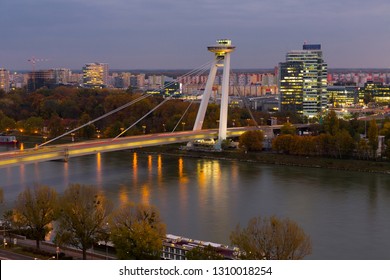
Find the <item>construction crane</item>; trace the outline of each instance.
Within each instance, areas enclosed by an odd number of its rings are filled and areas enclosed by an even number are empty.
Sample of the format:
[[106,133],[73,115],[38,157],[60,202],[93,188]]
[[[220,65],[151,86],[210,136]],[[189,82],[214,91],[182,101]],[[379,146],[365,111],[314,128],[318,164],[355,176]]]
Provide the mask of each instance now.
[[31,63],[32,67],[32,73],[31,77],[33,85],[33,87],[32,91],[35,91],[36,87],[35,89],[35,67],[37,62],[49,61],[48,60],[48,59],[35,58],[34,55],[33,57],[27,60],[27,61]]

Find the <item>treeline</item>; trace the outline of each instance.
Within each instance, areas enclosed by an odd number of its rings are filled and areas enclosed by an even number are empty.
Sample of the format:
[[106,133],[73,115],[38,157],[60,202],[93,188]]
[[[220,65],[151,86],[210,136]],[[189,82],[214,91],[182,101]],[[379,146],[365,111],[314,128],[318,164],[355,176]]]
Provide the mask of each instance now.
[[[140,97],[144,93],[140,92],[132,93],[121,90],[93,89],[60,87],[53,89],[40,89],[32,93],[27,93],[22,90],[18,90],[8,94],[0,91],[0,132],[17,130],[25,134],[40,135],[45,133],[50,137],[54,137],[88,122]],[[187,130],[192,129],[196,116],[199,104],[181,100],[173,99],[163,105],[127,132],[126,135],[171,131],[177,126],[176,130]],[[97,137],[97,133],[102,137],[113,137],[134,123],[163,101],[163,97],[156,95],[144,99],[120,111],[81,129],[77,132],[77,136],[88,138]],[[231,107],[229,111],[229,126],[244,126],[250,124],[250,115],[246,109],[235,108]],[[203,128],[215,128],[218,124],[220,107],[215,104],[210,104],[203,124]],[[254,113],[258,121],[269,119],[269,114],[261,113]],[[182,117],[189,106],[186,116]]]
[[[374,119],[368,122],[353,120],[347,121],[339,119],[334,111],[330,111],[323,116],[322,123],[309,126],[309,132],[304,135],[298,135],[296,127],[288,121],[281,127],[280,134],[276,136],[272,139],[271,148],[273,152],[284,154],[303,156],[314,156],[340,158],[376,159],[390,158],[390,119],[385,119],[379,123]],[[264,135],[261,131],[248,131],[241,135],[239,144],[240,148],[249,151],[263,151]]]
[[340,121],[337,117],[335,111],[331,111],[325,116],[322,130],[316,135],[308,135],[300,136],[296,135],[294,127],[288,123],[284,124],[281,130],[281,135],[277,136],[272,142],[272,148],[275,152],[294,155],[307,156],[318,156],[340,158],[349,158],[353,157],[361,159],[374,159],[390,154],[389,145],[384,145],[380,146],[379,137],[382,134],[385,138],[383,142],[389,144],[390,129],[390,120],[385,120],[383,128],[379,129],[378,125],[375,119],[371,120],[367,125],[365,122],[365,129],[364,133],[366,137],[362,138],[358,131],[349,129],[340,126]]
[[[126,203],[114,208],[112,203],[101,190],[93,186],[71,184],[65,190],[61,196],[51,187],[39,185],[26,189],[19,194],[14,208],[5,213],[2,225],[4,232],[23,234],[36,240],[36,249],[40,249],[40,243],[51,231],[55,231],[54,243],[58,246],[70,245],[81,249],[83,253],[83,259],[87,259],[87,250],[100,241],[106,244],[110,242],[114,243],[117,259],[160,259],[163,246],[163,241],[166,235],[166,226],[156,208],[150,205],[131,203]],[[242,228],[238,225],[230,236],[232,244],[241,248],[237,257],[244,259],[302,259],[312,251],[310,238],[294,221],[272,217],[258,217],[250,220],[247,227]],[[186,254],[187,259],[221,259],[225,257],[212,246],[198,247]]]

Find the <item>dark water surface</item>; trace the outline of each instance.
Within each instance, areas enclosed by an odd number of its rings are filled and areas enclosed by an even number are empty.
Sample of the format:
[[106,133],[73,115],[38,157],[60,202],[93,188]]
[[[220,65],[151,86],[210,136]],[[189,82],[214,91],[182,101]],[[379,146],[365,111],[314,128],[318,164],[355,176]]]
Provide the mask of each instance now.
[[266,165],[233,161],[187,158],[162,155],[150,155],[128,151],[93,155],[71,159],[68,163],[60,162],[47,162],[0,169],[0,185],[3,189],[5,202],[2,208],[11,207],[17,196],[24,188],[39,184],[54,186],[60,194],[71,183],[91,184],[101,189],[118,205],[127,201],[145,202],[157,206],[167,226],[167,232],[197,239],[229,244],[229,234],[238,223],[245,226],[249,218],[260,215],[276,215],[280,217],[288,217],[300,224],[311,237],[313,244],[313,254],[307,259],[390,259],[390,176],[386,175],[321,169]]

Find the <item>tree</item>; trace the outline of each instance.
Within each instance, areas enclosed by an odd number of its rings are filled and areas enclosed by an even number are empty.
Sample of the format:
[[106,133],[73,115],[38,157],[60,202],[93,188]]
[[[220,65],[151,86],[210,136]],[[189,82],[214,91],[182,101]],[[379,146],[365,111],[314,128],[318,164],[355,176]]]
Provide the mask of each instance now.
[[50,118],[50,120],[48,124],[48,128],[52,137],[55,137],[60,135],[64,133],[65,130],[63,124],[62,125],[62,120],[55,112]]
[[335,111],[333,110],[332,110],[328,112],[324,119],[324,126],[325,132],[329,133],[329,134],[334,136],[339,130],[339,120]]
[[285,135],[280,135],[273,139],[272,144],[272,149],[277,152],[280,153],[288,154],[292,153],[292,144],[295,136],[288,134],[283,134]]
[[186,253],[186,258],[189,260],[224,260],[225,258],[223,255],[218,252],[216,248],[210,245],[203,247],[196,247],[192,249]]
[[243,252],[241,257],[245,259],[260,259],[275,260],[302,259],[311,253],[312,248],[310,239],[296,223],[288,219],[280,219],[274,216],[268,218],[257,217],[250,220],[247,227],[242,229],[239,225],[236,228],[230,235],[230,239],[233,245],[238,246]]
[[111,205],[102,193],[98,191],[95,187],[91,186],[76,184],[71,184],[65,191],[60,200],[60,215],[58,221],[58,231],[55,239],[57,243],[69,244],[81,249],[83,253],[83,259],[86,259],[86,251],[92,247],[93,243],[97,242],[101,232],[105,229],[106,221],[108,215],[111,209]]
[[[80,129],[80,133],[79,131],[81,137],[84,137],[88,139],[92,138],[95,134],[95,130],[96,130],[95,126],[92,124],[90,124]],[[83,113],[80,120],[79,124],[78,124],[79,126],[83,125],[87,123],[92,120],[91,119],[90,117],[87,113]]]
[[158,210],[155,207],[141,204],[127,203],[112,214],[109,222],[111,234],[111,239],[115,246],[118,259],[159,259],[162,248],[162,240],[166,235],[165,225],[161,220]]
[[390,140],[390,122],[389,120],[385,120],[383,127],[380,131],[380,135],[386,136],[385,137],[386,141],[389,140]]
[[254,131],[247,131],[242,134],[239,138],[239,148],[244,149],[248,151],[261,151],[263,147],[264,133],[260,130],[256,130]]
[[24,124],[24,127],[27,133],[40,133],[44,125],[44,120],[40,117],[31,117],[27,119]]
[[336,133],[334,142],[336,146],[336,150],[338,151],[338,156],[341,158],[345,156],[351,156],[355,146],[355,143],[353,139],[347,130],[340,130],[340,131]]
[[296,127],[292,124],[290,122],[286,122],[281,128],[281,134],[288,134],[295,135],[296,133]]
[[7,130],[11,130],[16,128],[16,121],[11,118],[7,116],[2,112],[0,110],[0,132]]
[[376,158],[377,151],[378,147],[378,129],[375,118],[370,121],[370,123],[368,131],[368,137],[369,145],[370,145],[373,157]]
[[40,241],[44,239],[46,235],[52,228],[50,224],[56,217],[57,195],[56,191],[54,189],[47,186],[40,186],[35,186],[33,190],[29,189],[29,188],[20,193],[17,199],[15,210],[15,214],[19,219],[21,224],[29,228],[36,241],[36,246],[39,250],[40,245]]

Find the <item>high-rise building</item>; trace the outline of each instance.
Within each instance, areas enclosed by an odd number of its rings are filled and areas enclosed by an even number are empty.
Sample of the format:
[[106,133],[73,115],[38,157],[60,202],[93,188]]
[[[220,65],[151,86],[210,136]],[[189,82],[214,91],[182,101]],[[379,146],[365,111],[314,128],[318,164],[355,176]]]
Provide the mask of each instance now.
[[285,62],[279,64],[279,73],[280,77],[279,79],[280,107],[279,105],[281,111],[290,111],[298,113],[303,115],[303,68],[303,63],[298,61],[293,61],[291,62]]
[[54,68],[56,69],[52,69],[54,73],[54,77],[56,85],[57,84],[67,84],[70,82],[70,78],[72,74],[71,70],[70,69],[60,68]]
[[55,86],[56,83],[55,80],[54,70],[52,69],[50,70],[42,70],[34,71],[29,73],[28,76],[27,86],[28,92],[32,92],[43,87],[51,88]]
[[9,92],[10,88],[10,84],[9,71],[3,68],[0,68],[0,90],[4,90],[5,92]]
[[97,88],[103,88],[107,87],[108,83],[108,64],[106,63],[87,63],[83,68],[83,83],[84,87]]
[[[295,62],[294,69],[297,70],[302,68],[302,80],[300,85],[298,85],[294,82],[290,84],[295,88],[289,89],[287,80],[291,78],[296,78],[297,74],[291,73],[295,70],[279,71],[279,86],[281,86],[281,81],[284,81],[284,90],[280,92],[281,96],[281,100],[292,100],[292,102],[302,102],[302,114],[308,117],[313,117],[318,115],[327,105],[327,65],[324,61],[320,44],[304,44],[302,50],[291,51],[286,54],[286,63]],[[291,95],[292,94],[296,97],[301,97],[298,93],[300,87],[302,88],[301,101],[294,98],[291,99],[289,96],[283,96],[283,94]],[[288,68],[292,66],[291,64],[285,64],[281,63],[280,67]],[[286,106],[281,108],[281,110],[290,108]]]

